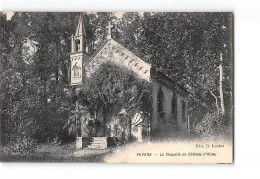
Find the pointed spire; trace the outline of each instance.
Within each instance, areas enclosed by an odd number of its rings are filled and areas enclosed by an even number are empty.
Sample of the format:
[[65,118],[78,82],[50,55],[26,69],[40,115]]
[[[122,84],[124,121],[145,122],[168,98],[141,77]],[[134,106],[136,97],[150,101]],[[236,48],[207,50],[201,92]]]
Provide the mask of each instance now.
[[75,35],[76,37],[81,36],[86,36],[85,26],[84,23],[83,19],[83,15],[80,15],[80,17],[77,27]]
[[87,52],[88,47],[87,46],[86,35],[86,31],[84,23],[83,15],[80,15],[79,21],[77,27],[75,34],[75,36],[72,36],[71,39],[71,44],[72,50],[71,48],[71,53],[83,51],[81,52]]

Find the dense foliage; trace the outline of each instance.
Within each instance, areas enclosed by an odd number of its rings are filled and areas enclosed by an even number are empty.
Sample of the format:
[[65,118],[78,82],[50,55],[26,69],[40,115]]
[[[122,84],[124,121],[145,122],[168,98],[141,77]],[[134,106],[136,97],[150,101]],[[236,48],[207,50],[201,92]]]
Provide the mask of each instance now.
[[126,129],[129,138],[131,138],[131,129],[132,125],[144,125],[143,121],[134,121],[133,118],[138,113],[141,115],[143,120],[151,117],[150,112],[151,101],[150,98],[150,85],[147,81],[140,79],[137,75],[125,68],[112,63],[105,63],[100,66],[98,70],[93,73],[87,80],[83,87],[79,92],[77,102],[72,111],[69,119],[63,128],[68,128],[71,134],[79,136],[81,129],[81,123],[86,124],[84,131],[88,133],[88,136],[96,136],[98,128],[101,128],[103,135],[105,135],[106,127],[101,125],[103,121],[100,121],[100,118],[105,116],[109,113],[113,112],[114,116],[118,115],[121,120],[119,121],[119,125]]
[[[114,26],[112,37],[128,49],[166,74],[194,94],[190,109],[198,122],[207,117],[195,115],[200,110],[223,115],[230,120],[232,109],[232,73],[233,67],[232,56],[232,14],[226,13],[125,13],[120,17],[116,13],[88,13],[85,17],[86,30],[90,55],[94,53],[105,40],[107,22],[111,20]],[[11,19],[7,20],[6,15],[1,12],[1,29],[3,36],[1,40],[1,49],[2,53],[1,60],[1,125],[2,143],[7,144],[11,141],[17,141],[18,136],[25,138],[31,137],[39,142],[50,142],[53,138],[58,137],[65,141],[68,139],[67,132],[62,129],[69,117],[69,111],[74,109],[75,93],[72,88],[68,97],[63,89],[68,86],[68,77],[70,42],[70,36],[74,34],[80,13],[37,13],[15,12]],[[90,90],[100,90],[101,84],[90,82],[83,92],[87,96],[86,91],[98,95],[93,95],[85,101],[94,115],[96,109],[100,107],[95,104],[101,104],[107,107],[118,104],[123,105],[128,100],[131,87],[122,83],[113,87],[108,83],[112,83],[115,76],[110,77],[100,95]],[[101,81],[103,75],[109,74],[101,74],[93,79]],[[220,69],[223,69],[223,82],[220,81]],[[122,91],[126,93],[122,98],[118,98]],[[120,103],[113,100],[123,99]],[[73,117],[72,121],[78,120]]]

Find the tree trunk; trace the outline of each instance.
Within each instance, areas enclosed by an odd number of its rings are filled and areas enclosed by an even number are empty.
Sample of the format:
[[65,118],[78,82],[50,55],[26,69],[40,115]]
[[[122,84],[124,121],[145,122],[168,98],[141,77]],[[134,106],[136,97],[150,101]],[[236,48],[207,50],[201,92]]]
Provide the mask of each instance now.
[[221,115],[224,115],[225,111],[224,104],[223,87],[223,55],[221,51],[220,54],[220,58],[219,73],[219,78],[220,76],[219,85],[220,101],[221,111]]
[[132,133],[131,128],[132,127],[131,118],[129,118],[127,122],[127,140],[130,141],[131,141],[131,137]]
[[218,99],[214,94],[212,91],[210,92],[211,94],[215,99],[216,107],[217,111],[217,115],[219,115],[219,110],[218,103]]
[[103,135],[101,136],[105,137],[106,135],[106,116],[107,118],[106,113],[106,108],[104,104],[103,111]]
[[76,120],[78,120],[79,124],[76,122],[76,133],[77,137],[81,137],[81,121],[80,117],[81,119],[80,106],[79,102],[77,99],[75,108],[79,110],[78,117]]

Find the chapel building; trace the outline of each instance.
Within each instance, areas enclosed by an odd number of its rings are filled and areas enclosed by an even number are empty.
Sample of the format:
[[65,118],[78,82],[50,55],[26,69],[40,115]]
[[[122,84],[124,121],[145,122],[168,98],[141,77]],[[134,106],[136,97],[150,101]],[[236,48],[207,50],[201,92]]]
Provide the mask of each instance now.
[[[132,135],[135,136],[140,142],[144,139],[155,139],[174,136],[176,134],[187,133],[189,124],[188,117],[188,99],[187,101],[188,92],[183,88],[178,85],[171,79],[148,63],[141,59],[117,42],[111,37],[111,26],[110,22],[108,26],[107,38],[103,45],[91,56],[88,55],[85,25],[84,27],[83,17],[80,17],[75,35],[71,39],[70,68],[70,86],[76,88],[81,88],[82,84],[91,77],[92,74],[99,68],[101,64],[112,63],[120,67],[126,68],[135,73],[137,77],[150,83],[151,90],[151,114],[152,118],[146,122],[148,127],[144,129],[140,126],[133,126]],[[96,137],[122,137],[122,132],[117,133],[114,131],[115,127],[115,121],[118,119],[113,119],[112,115],[107,114],[105,120],[103,115],[99,120],[106,129],[106,132],[100,131],[98,132]],[[82,137],[84,137],[84,131],[82,128]],[[90,117],[86,113],[85,117]]]

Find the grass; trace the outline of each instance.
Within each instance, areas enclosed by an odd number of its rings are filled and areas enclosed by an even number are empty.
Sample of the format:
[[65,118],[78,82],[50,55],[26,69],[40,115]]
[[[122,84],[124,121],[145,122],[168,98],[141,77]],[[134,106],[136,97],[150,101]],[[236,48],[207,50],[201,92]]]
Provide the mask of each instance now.
[[111,153],[111,149],[103,150],[84,150],[84,154],[79,157],[78,157],[72,154],[75,152],[79,152],[75,147],[75,143],[70,143],[72,144],[59,145],[61,146],[51,144],[49,145],[38,145],[36,150],[34,153],[30,154],[11,154],[9,153],[7,148],[4,148],[3,152],[3,156],[1,158],[2,161],[7,162],[82,162],[99,163],[104,161],[104,157],[109,153]]

